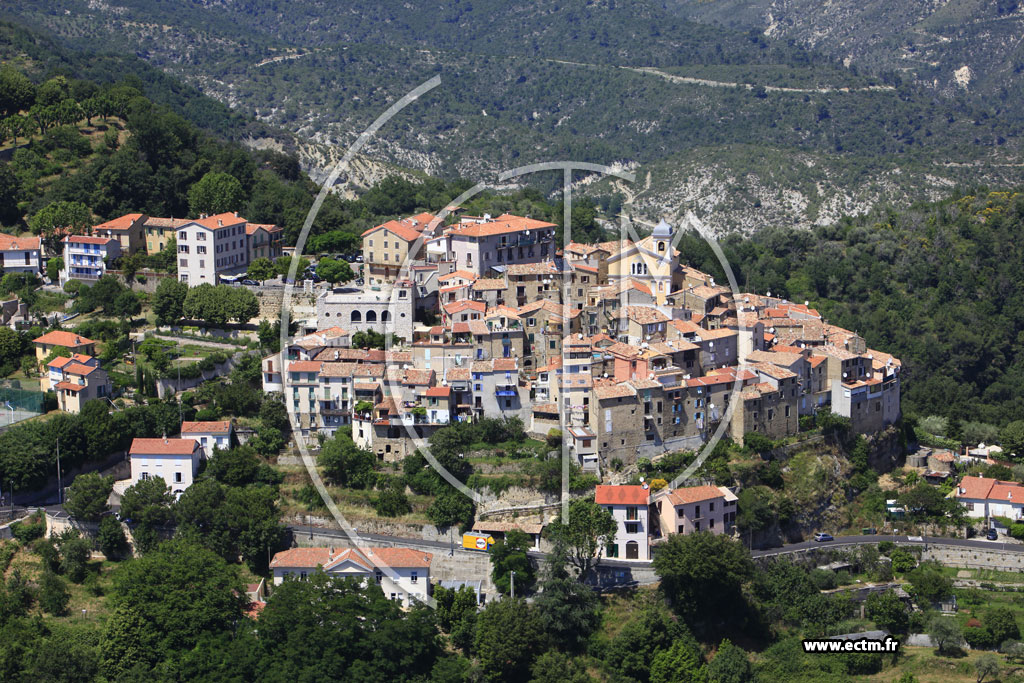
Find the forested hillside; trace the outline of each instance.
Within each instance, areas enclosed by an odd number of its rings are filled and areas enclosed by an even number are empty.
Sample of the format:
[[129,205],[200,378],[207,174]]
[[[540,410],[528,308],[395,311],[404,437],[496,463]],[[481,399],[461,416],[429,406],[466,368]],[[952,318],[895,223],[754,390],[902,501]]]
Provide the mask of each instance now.
[[[807,300],[833,323],[861,333],[869,345],[902,358],[907,370],[903,400],[904,411],[913,415],[942,415],[959,422],[979,421],[1000,426],[1019,418],[1024,400],[1024,268],[1024,193],[982,191],[900,211],[880,210],[811,231],[783,228],[764,230],[749,240],[730,236],[722,245],[745,290],[774,293],[800,302]],[[682,260],[713,272],[719,270],[716,261],[700,238],[691,235],[683,241]]]
[[[1001,186],[1019,183],[1020,115],[1010,100],[958,91],[944,97],[889,70],[873,70],[752,31],[715,27],[680,20],[653,3],[578,2],[562,3],[354,3],[343,12],[324,13],[320,2],[161,3],[150,0],[127,0],[116,5],[63,0],[22,3],[7,14],[58,37],[71,47],[136,54],[229,105],[294,133],[304,165],[321,172],[334,145],[346,145],[392,102],[429,77],[440,74],[443,83],[383,128],[367,150],[373,157],[440,176],[482,178],[495,170],[555,158],[628,165],[651,181],[634,206],[651,218],[662,206],[694,208],[718,231],[751,231],[770,224],[821,225],[881,203],[905,204],[944,197],[950,187],[979,181]],[[620,193],[606,184],[593,187],[594,195]]]

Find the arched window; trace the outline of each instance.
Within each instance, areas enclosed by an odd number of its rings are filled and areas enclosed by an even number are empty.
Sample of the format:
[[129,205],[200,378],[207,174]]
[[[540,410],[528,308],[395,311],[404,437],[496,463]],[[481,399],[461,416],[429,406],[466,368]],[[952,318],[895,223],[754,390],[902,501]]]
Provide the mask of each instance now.
[[375,311],[371,310],[366,312],[365,321],[369,323],[377,321],[377,315]]
[[362,321],[362,317],[360,311],[356,310],[352,310],[350,317],[350,322],[357,323]]
[[666,247],[665,242],[659,241],[658,244],[658,251],[660,252],[664,252]]
[[383,322],[388,322],[391,320],[390,311],[386,310],[382,311],[380,320]]

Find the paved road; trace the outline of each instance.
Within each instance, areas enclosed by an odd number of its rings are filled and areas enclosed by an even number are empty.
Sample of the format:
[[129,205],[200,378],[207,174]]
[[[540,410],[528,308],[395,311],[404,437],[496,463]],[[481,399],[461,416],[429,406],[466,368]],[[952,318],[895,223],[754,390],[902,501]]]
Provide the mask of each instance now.
[[[1024,544],[974,539],[945,538],[941,537],[898,536],[880,534],[878,535],[848,536],[839,537],[830,542],[807,541],[775,548],[753,550],[751,554],[754,558],[784,555],[816,548],[838,548],[862,545],[872,545],[884,541],[893,541],[900,545],[918,545],[935,544],[1024,553]],[[360,537],[372,541],[392,543],[411,542],[447,551],[451,548],[449,541],[436,541],[361,532],[356,529]],[[340,530],[326,528],[295,525],[289,527],[295,538],[309,536],[311,529],[315,534],[347,539],[347,534]],[[650,566],[651,562],[644,562],[602,559],[601,565],[606,566],[639,567]],[[461,550],[461,537],[457,534],[453,536],[455,550]],[[545,553],[531,551],[530,555],[537,558],[544,558]]]
[[830,542],[823,542],[807,541],[776,548],[772,548],[752,551],[752,556],[756,558],[770,556],[782,555],[814,548],[840,547],[873,544],[888,540],[903,545],[917,545],[936,544],[1013,552],[1019,552],[1024,553],[1024,544],[1012,543],[1000,541],[990,541],[982,539],[967,539],[936,537],[879,535],[849,536],[838,537]]

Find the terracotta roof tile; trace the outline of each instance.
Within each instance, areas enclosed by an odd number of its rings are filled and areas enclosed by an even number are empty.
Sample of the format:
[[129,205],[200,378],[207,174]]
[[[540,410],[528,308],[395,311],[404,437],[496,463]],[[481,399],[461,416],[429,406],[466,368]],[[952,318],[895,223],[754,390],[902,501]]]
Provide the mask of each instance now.
[[647,505],[650,497],[650,490],[639,485],[598,485],[595,489],[595,502],[600,505]]
[[169,438],[134,438],[130,447],[129,454],[150,455],[192,455],[199,447],[198,441],[192,439]]
[[231,429],[231,422],[227,420],[222,421],[184,421],[181,425],[181,434],[200,433],[227,434]]

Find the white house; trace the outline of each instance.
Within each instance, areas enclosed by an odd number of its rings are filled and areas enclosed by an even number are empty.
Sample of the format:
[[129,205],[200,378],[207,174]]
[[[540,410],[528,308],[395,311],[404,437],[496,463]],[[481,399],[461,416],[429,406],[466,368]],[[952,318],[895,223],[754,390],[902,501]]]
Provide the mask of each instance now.
[[98,279],[106,273],[108,261],[121,256],[120,242],[111,238],[80,235],[64,237],[64,267],[60,272],[59,278],[61,287],[69,280],[73,279],[83,281],[89,284]]
[[130,486],[142,480],[158,477],[163,479],[177,496],[192,484],[197,474],[203,451],[199,441],[191,438],[134,438],[129,451],[131,471]]
[[3,272],[24,272],[39,274],[41,269],[40,246],[40,237],[17,237],[0,232],[0,262]]
[[184,421],[181,425],[181,438],[186,439],[196,439],[202,447],[204,455],[208,457],[212,455],[214,447],[223,450],[230,449],[233,426],[229,420],[222,421]]
[[249,259],[247,221],[236,213],[224,213],[212,216],[204,216],[177,229],[178,267],[179,280],[191,287],[206,283],[217,285],[219,276],[237,274],[247,270]]
[[647,485],[598,485],[595,492],[595,502],[610,511],[617,524],[616,538],[608,542],[603,557],[620,559],[645,561],[651,559],[650,548],[649,507],[650,493]]
[[965,506],[967,517],[983,519],[994,517],[1005,517],[1015,521],[1024,520],[1024,487],[1015,482],[1002,481],[990,478],[973,476],[963,478],[954,490],[952,495]]
[[360,577],[365,585],[371,580],[380,587],[388,599],[400,601],[404,607],[410,607],[412,600],[425,601],[429,593],[431,554],[407,548],[294,548],[276,553],[270,564],[273,575],[274,585],[279,585],[289,576],[304,580],[321,567],[329,577]]

